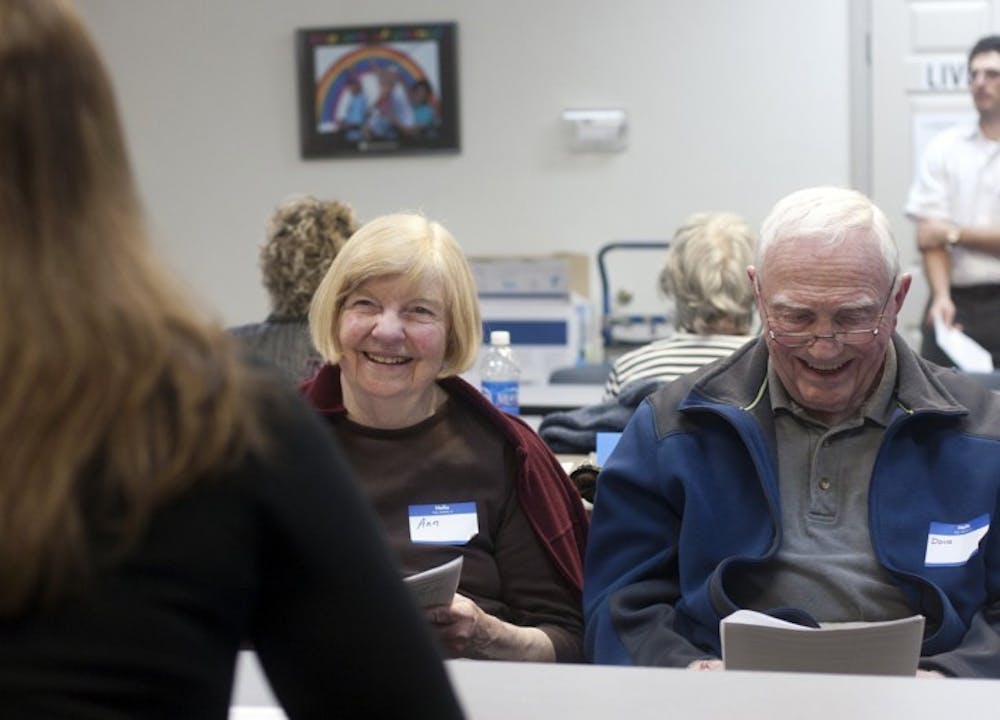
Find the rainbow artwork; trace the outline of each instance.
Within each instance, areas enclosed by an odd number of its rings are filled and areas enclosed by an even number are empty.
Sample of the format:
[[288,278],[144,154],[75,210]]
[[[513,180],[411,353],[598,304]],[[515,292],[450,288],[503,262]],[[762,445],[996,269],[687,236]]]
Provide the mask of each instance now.
[[306,158],[459,150],[458,93],[456,78],[456,23],[449,22],[436,23],[316,28],[301,28],[296,31],[299,121],[302,156]]
[[[388,67],[395,69],[405,86],[409,87],[418,80],[426,80],[434,88],[438,87],[437,68],[437,43],[416,41],[390,44],[367,44],[355,46],[333,46],[317,50],[317,79],[315,94],[315,119],[317,129],[321,132],[336,132],[338,124],[338,112],[350,82],[357,80],[366,96],[373,99],[378,93],[377,71]],[[330,64],[322,71],[321,58]]]

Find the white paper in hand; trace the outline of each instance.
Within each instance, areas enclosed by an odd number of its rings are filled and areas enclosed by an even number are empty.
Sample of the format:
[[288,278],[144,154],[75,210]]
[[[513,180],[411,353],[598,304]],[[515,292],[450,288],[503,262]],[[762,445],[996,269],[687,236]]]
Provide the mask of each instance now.
[[950,357],[957,367],[966,372],[990,372],[994,370],[991,354],[973,339],[958,329],[946,326],[938,317],[934,321],[935,338],[937,345]]
[[405,577],[404,581],[414,594],[418,604],[422,607],[437,605],[449,604],[457,590],[460,578],[463,560],[461,555],[450,561],[422,572]]

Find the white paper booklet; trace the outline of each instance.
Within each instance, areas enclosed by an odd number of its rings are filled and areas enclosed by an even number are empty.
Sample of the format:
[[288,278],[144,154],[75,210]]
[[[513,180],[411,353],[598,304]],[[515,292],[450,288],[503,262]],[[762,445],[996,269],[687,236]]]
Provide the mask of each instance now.
[[936,343],[952,360],[961,370],[968,372],[990,372],[994,370],[991,354],[972,338],[955,328],[946,327],[939,319],[935,318],[934,325]]
[[463,560],[461,555],[443,564],[404,578],[404,582],[409,586],[420,606],[427,607],[434,605],[450,604],[459,584]]
[[750,610],[739,610],[720,621],[720,628],[724,663],[727,670],[748,670],[914,676],[917,668],[924,626],[924,617],[920,615],[883,622],[856,622],[831,624],[818,628],[805,627]]

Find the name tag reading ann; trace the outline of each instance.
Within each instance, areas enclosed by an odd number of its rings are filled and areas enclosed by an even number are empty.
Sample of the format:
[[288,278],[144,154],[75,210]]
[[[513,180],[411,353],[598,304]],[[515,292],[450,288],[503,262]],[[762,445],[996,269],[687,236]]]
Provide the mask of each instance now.
[[462,502],[460,503],[444,503],[409,506],[409,523],[411,542],[421,544],[464,545],[479,532],[476,502]]
[[962,566],[978,551],[979,544],[989,530],[989,514],[984,514],[968,522],[957,524],[930,522],[925,559],[925,566]]

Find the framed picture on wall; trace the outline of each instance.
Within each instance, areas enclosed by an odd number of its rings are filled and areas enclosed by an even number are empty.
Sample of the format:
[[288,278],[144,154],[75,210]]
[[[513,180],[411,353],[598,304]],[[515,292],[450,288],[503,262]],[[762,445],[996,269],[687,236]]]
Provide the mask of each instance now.
[[430,23],[297,29],[297,44],[301,151],[304,158],[356,156],[378,156],[459,150],[459,134],[455,23]]

